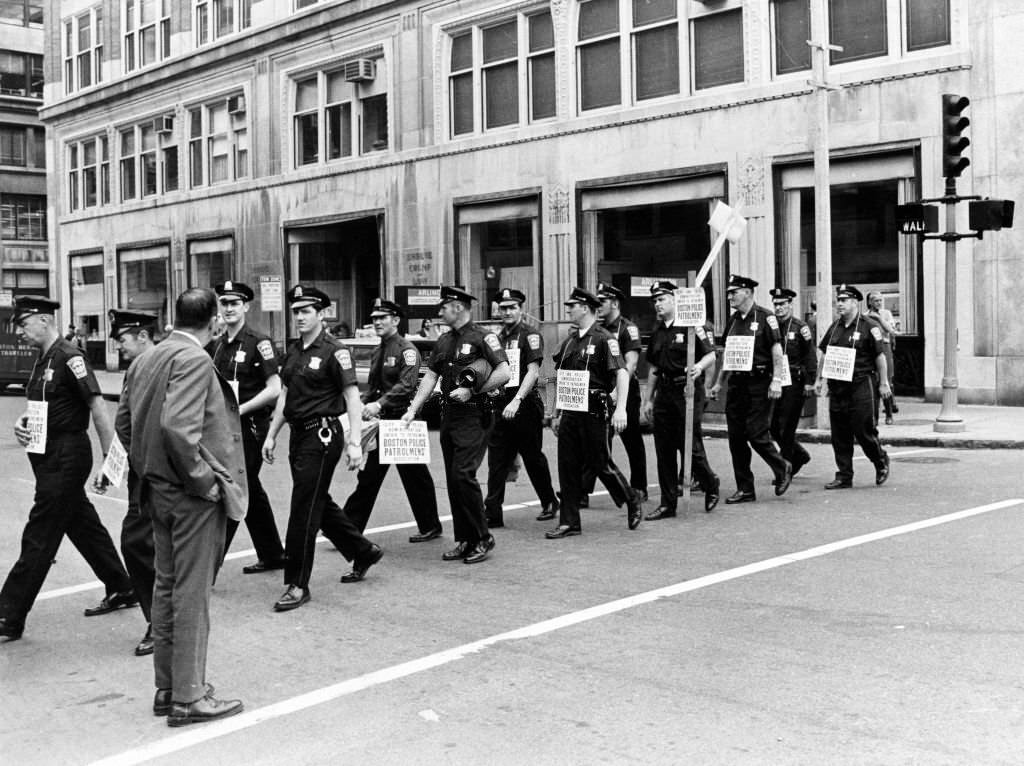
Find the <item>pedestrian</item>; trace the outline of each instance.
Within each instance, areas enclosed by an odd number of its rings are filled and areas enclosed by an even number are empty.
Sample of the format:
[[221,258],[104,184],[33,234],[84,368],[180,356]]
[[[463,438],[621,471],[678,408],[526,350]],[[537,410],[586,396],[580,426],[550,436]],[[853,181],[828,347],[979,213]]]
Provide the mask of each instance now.
[[543,451],[544,406],[536,387],[544,352],[543,339],[539,329],[524,320],[525,293],[512,287],[499,290],[492,300],[498,305],[503,327],[497,336],[509,360],[512,375],[495,400],[499,416],[491,433],[488,448],[488,488],[485,506],[489,528],[502,527],[506,483],[515,465],[517,457],[521,456],[528,476],[541,505],[541,516],[552,519],[558,511],[558,502],[552,484],[549,465]]
[[[331,306],[331,298],[314,286],[294,285],[286,295],[298,337],[289,347],[281,369],[282,387],[263,448],[264,461],[273,462],[277,435],[287,420],[290,429],[289,460],[293,485],[285,545],[284,592],[273,606],[275,611],[290,611],[310,601],[309,585],[318,530],[363,574],[383,557],[382,548],[367,539],[329,495],[334,472],[343,455],[346,468],[351,471],[359,468],[364,460],[361,442],[362,409],[351,351],[323,329],[324,311]],[[350,429],[347,438],[340,420],[346,414]]]
[[[281,389],[281,382],[276,354],[270,337],[250,325],[246,318],[255,294],[249,286],[241,282],[229,280],[214,286],[225,331],[207,347],[219,374],[228,382],[238,402],[242,431],[242,446],[245,458],[249,503],[245,521],[258,561],[242,567],[243,574],[251,574],[283,569],[285,553],[270,502],[259,477],[262,464],[262,446],[267,434],[273,409]],[[226,532],[225,555],[230,546],[238,526],[237,520],[229,519]]]
[[725,502],[731,504],[756,501],[754,477],[751,467],[751,447],[767,463],[773,473],[775,494],[780,497],[789,488],[792,477],[792,466],[780,453],[771,440],[770,429],[774,402],[781,397],[784,359],[778,322],[773,312],[754,303],[754,289],[759,283],[747,277],[732,275],[727,287],[727,298],[733,311],[725,330],[725,358],[712,392],[716,397],[725,381],[727,385],[726,415],[729,446],[737,489]]
[[[884,298],[879,291],[870,291],[867,295],[867,316],[873,319],[881,327],[883,339],[883,349],[886,359],[889,388],[893,392],[895,338],[898,332],[892,312],[884,307]],[[894,421],[893,416],[899,410],[893,394],[888,397],[876,396],[876,421],[879,400],[883,406],[885,413],[885,425],[892,425]]]
[[29,409],[17,419],[13,430],[18,443],[26,448],[36,483],[33,503],[22,534],[20,554],[0,590],[0,638],[13,642],[23,635],[25,619],[34,604],[65,534],[105,586],[106,595],[96,607],[85,609],[85,616],[95,616],[138,604],[128,576],[111,539],[84,490],[92,467],[92,451],[87,429],[91,418],[105,455],[113,437],[113,428],[95,374],[80,349],[62,337],[54,314],[61,304],[43,296],[15,296],[11,319],[18,337],[39,349],[25,389]]
[[484,330],[471,320],[473,296],[456,287],[442,286],[440,294],[439,317],[451,329],[438,339],[417,392],[402,420],[407,423],[413,420],[439,379],[442,398],[440,438],[456,545],[442,555],[442,560],[472,564],[484,561],[496,544],[488,529],[483,497],[476,475],[485,454],[494,416],[490,393],[505,385],[510,376],[507,357],[496,334]]
[[243,711],[241,700],[216,700],[205,677],[210,625],[209,612],[210,591],[222,558],[228,515],[243,516],[248,502],[244,458],[235,445],[242,439],[237,403],[228,384],[219,376],[204,349],[217,325],[217,295],[208,288],[189,288],[176,298],[173,331],[156,347],[138,356],[128,369],[118,412],[122,423],[127,412],[130,431],[125,433],[130,463],[140,479],[140,506],[151,513],[155,551],[155,580],[152,605],[155,684],[154,715],[168,717],[168,725],[175,727],[223,718]]
[[[417,389],[421,358],[414,344],[397,332],[404,314],[398,304],[378,297],[370,314],[374,330],[381,342],[371,356],[367,390],[361,395],[363,421],[398,420],[407,409]],[[443,532],[438,513],[435,486],[427,464],[398,464],[396,468],[419,531],[408,538],[411,543],[425,542],[439,537]],[[376,448],[369,451],[364,467],[359,471],[356,488],[345,503],[343,510],[360,531],[364,531],[390,464],[380,464],[380,451]],[[341,578],[343,582],[355,582],[363,579],[365,571],[355,565],[351,572]]]
[[796,432],[806,399],[814,396],[817,367],[816,351],[813,334],[808,326],[794,315],[792,302],[798,293],[788,288],[776,287],[771,292],[775,314],[779,325],[785,364],[782,369],[782,395],[775,403],[770,432],[784,458],[791,463],[793,477],[811,460],[809,453],[797,440]]
[[[616,506],[627,505],[628,529],[635,529],[642,519],[642,498],[628,483],[610,456],[608,435],[609,419],[617,434],[626,428],[628,418],[626,414],[629,376],[617,339],[597,323],[596,310],[602,303],[596,295],[576,286],[565,303],[570,320],[577,326],[553,357],[558,372],[585,371],[585,375],[578,385],[569,387],[570,375],[560,376],[566,395],[576,402],[576,409],[557,409],[551,424],[558,441],[558,472],[561,495],[558,526],[544,535],[550,540],[581,534],[580,499],[584,492],[583,480],[588,473],[602,476]],[[612,390],[616,395],[612,404]]]
[[851,488],[853,478],[853,448],[855,440],[875,467],[875,483],[880,486],[889,478],[890,460],[879,440],[876,422],[875,389],[877,384],[883,398],[891,395],[888,379],[882,329],[860,311],[859,302],[863,296],[855,286],[843,284],[836,289],[839,317],[824,333],[819,343],[819,370],[815,389],[821,393],[824,378],[828,380],[829,413],[832,445],[837,468],[835,479],[824,486],[830,490]]
[[710,512],[717,506],[720,495],[720,480],[711,467],[705,452],[701,425],[705,399],[705,371],[715,365],[715,348],[704,327],[695,328],[694,365],[687,367],[688,343],[688,329],[677,320],[675,294],[677,286],[669,280],[653,282],[650,289],[658,321],[645,352],[649,368],[641,410],[642,419],[652,422],[661,496],[659,506],[645,516],[648,521],[676,517],[680,467],[676,457],[683,454],[685,429],[687,420],[686,389],[688,380],[693,383],[692,432],[692,473],[704,493],[705,512]]

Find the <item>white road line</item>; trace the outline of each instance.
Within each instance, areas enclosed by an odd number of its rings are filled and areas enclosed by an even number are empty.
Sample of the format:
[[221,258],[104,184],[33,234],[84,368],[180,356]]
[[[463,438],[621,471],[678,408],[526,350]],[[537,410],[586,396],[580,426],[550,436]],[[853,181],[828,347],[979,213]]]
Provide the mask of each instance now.
[[612,601],[505,632],[353,678],[222,720],[96,761],[91,766],[129,766],[182,751],[187,748],[367,689],[451,663],[501,643],[532,638],[613,614],[661,599],[669,598],[740,578],[855,547],[945,524],[1024,503],[1024,499],[1013,498],[877,531],[783,555]]
[[[887,451],[890,458],[894,458],[928,452],[939,451],[945,448],[941,447],[934,447],[930,448],[922,448],[909,450],[905,450],[900,452]],[[859,455],[854,458],[856,460],[867,460],[867,457],[863,455]]]

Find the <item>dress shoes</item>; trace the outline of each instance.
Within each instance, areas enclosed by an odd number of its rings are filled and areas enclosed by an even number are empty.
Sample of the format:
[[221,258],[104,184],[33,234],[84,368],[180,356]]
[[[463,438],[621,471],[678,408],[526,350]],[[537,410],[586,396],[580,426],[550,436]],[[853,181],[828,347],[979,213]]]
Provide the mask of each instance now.
[[627,507],[628,529],[635,530],[639,525],[643,517],[643,495],[637,490],[632,490],[627,500]]
[[244,566],[241,571],[245,574],[254,574],[284,569],[286,563],[285,559],[281,558],[276,560],[270,561],[259,560],[253,564]]
[[304,589],[294,585],[289,585],[284,593],[273,605],[274,611],[282,612],[292,610],[300,607],[309,601],[311,597],[309,589]]
[[785,461],[785,467],[783,475],[774,482],[775,486],[775,496],[782,496],[788,489],[791,483],[793,475],[793,466],[789,461]]
[[125,591],[106,595],[96,607],[87,608],[83,611],[85,616],[96,616],[106,614],[119,609],[131,607],[138,605],[138,600],[133,591]]
[[380,561],[383,556],[383,551],[381,547],[373,543],[370,550],[361,561],[355,561],[350,572],[342,575],[340,579],[341,583],[352,583],[362,581],[365,577],[369,568]]
[[886,425],[892,425],[894,424],[894,420],[892,416],[887,415],[884,421]]
[[22,623],[12,621],[9,617],[0,617],[0,639],[4,642],[11,642],[20,639],[23,633],[24,627]]
[[559,539],[571,536],[581,535],[581,529],[572,527],[566,525],[562,525],[545,533],[545,537],[548,539]]
[[145,634],[134,649],[135,656],[147,656],[153,654],[154,650],[154,643],[152,635],[152,626],[149,625]]
[[720,482],[716,481],[714,487],[705,493],[704,505],[706,514],[712,512],[718,504],[720,499]]
[[207,695],[191,703],[173,703],[168,717],[168,725],[172,727],[178,727],[196,723],[201,723],[231,716],[242,712],[244,705],[240,700],[218,700],[209,695]]
[[810,461],[810,457],[808,456],[800,460],[794,460],[792,463],[792,476],[795,477],[799,473],[803,466],[807,465]]
[[443,561],[452,561],[464,559],[471,551],[472,547],[467,541],[459,541],[455,547],[443,553],[442,558]]
[[[154,697],[153,708],[153,714],[158,717],[170,715],[172,705],[172,690],[168,688],[166,689],[157,689]],[[204,684],[206,697],[212,695],[215,690],[211,683]]]
[[739,490],[725,499],[726,504],[734,504],[752,502],[756,502],[756,493],[752,492],[744,492]]
[[582,494],[579,500],[578,508],[583,509],[589,508],[589,494]]
[[650,521],[676,517],[677,513],[675,508],[670,508],[666,506],[660,506],[655,509],[647,514],[646,514],[645,519]]
[[442,533],[442,528],[439,526],[422,533],[418,533],[410,536],[408,539],[410,543],[417,543],[429,541],[440,537]]
[[495,519],[487,518],[487,522],[488,528],[492,529],[497,528],[501,528],[505,527],[503,519]]
[[472,547],[469,552],[463,559],[464,564],[472,564],[481,562],[485,560],[495,545],[495,541],[493,535],[489,535],[483,540],[482,540]]
[[849,489],[853,486],[851,481],[846,481],[838,478],[824,485],[825,490]]
[[888,455],[884,455],[884,460],[882,465],[876,467],[876,474],[875,481],[876,485],[883,485],[888,478],[890,473],[890,459]]
[[553,501],[543,506],[541,513],[536,518],[536,520],[541,521],[549,520],[554,518],[557,516],[560,509],[560,505],[558,501]]

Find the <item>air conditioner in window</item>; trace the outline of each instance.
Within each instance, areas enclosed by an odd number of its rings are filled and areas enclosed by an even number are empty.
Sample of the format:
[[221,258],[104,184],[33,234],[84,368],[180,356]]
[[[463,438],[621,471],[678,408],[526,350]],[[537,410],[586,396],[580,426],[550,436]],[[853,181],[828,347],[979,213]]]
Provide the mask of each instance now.
[[244,114],[246,110],[245,96],[241,94],[229,97],[228,101],[228,111],[232,114]]
[[362,82],[373,81],[375,78],[375,64],[373,60],[369,59],[356,59],[345,63],[343,71],[344,75],[344,79],[348,82]]
[[171,134],[173,131],[173,126],[174,120],[173,115],[162,115],[154,119],[153,124],[153,130],[159,134]]

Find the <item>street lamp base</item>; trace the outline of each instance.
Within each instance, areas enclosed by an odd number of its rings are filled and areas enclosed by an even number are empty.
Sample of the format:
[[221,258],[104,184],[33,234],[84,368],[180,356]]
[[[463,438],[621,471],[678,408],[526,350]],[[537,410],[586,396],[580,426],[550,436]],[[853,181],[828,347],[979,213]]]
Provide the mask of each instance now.
[[966,425],[963,420],[948,421],[936,420],[933,425],[933,431],[937,433],[960,433],[966,431]]

